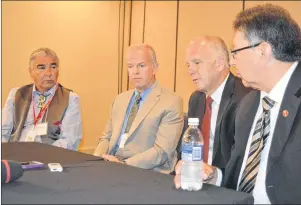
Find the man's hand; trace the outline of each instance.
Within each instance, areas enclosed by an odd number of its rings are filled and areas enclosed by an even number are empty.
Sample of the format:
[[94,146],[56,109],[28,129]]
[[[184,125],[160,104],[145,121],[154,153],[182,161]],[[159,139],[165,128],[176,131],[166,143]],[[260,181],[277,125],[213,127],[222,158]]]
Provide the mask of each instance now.
[[203,165],[202,178],[205,183],[212,179],[216,174],[216,167],[208,165],[208,164],[203,162],[202,167]]
[[[207,183],[208,182],[210,181],[210,184],[213,179],[215,179],[216,182],[215,175],[216,177],[216,168],[207,164],[203,162],[202,166],[203,166],[202,172],[202,176],[203,182]],[[177,189],[181,188],[181,170],[183,162],[181,159],[177,164],[175,168],[175,174],[176,174],[174,178],[174,182],[175,186]]]
[[183,161],[181,159],[176,165],[175,169],[175,173],[174,182],[175,186],[177,189],[181,188],[181,169]]
[[116,157],[112,155],[109,155],[105,154],[101,156],[105,159],[104,160],[112,162],[122,163],[125,164],[125,162],[121,161]]

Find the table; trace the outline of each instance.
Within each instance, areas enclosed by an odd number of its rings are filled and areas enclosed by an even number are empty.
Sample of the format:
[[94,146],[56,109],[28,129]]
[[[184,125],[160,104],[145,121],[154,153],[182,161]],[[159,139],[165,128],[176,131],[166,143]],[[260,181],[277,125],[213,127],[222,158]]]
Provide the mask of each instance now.
[[[204,184],[203,189],[197,192],[190,192],[175,189],[173,183],[173,176],[116,163],[104,161],[94,161],[87,158],[89,160],[76,163],[67,163],[63,165],[64,171],[60,173],[51,173],[48,169],[40,170],[32,170],[26,171],[20,179],[10,184],[6,184],[2,186],[2,203],[7,204],[19,204],[23,203],[32,204],[54,203],[85,204],[115,203],[142,204],[170,204],[182,204],[195,203],[206,204],[210,203],[219,204],[217,203],[226,204],[242,203],[253,204],[253,199],[252,195],[210,185]],[[79,156],[83,153],[72,152],[74,156]],[[63,154],[70,151],[63,149],[59,151]],[[48,155],[45,151],[40,154],[41,160],[43,155]],[[7,155],[4,149],[3,151],[4,156],[8,156]],[[52,151],[49,147],[48,151]],[[14,156],[15,159],[19,157]]]
[[84,153],[65,149],[50,145],[36,142],[10,142],[8,143],[2,143],[2,159],[18,161],[18,162],[33,161],[37,161],[45,163],[45,164],[50,163],[58,163],[62,164],[69,163],[75,163],[87,161],[94,161],[103,160],[99,157],[98,157]]

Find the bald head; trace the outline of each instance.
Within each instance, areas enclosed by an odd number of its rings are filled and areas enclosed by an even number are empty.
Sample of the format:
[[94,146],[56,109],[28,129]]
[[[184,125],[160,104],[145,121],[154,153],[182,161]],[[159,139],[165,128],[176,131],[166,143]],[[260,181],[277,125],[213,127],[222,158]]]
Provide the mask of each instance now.
[[215,91],[218,87],[224,80],[229,73],[229,58],[227,46],[221,38],[213,36],[201,36],[196,38],[189,42],[186,52],[186,62],[188,67],[188,71],[193,81],[196,86],[197,90],[207,93],[209,95]]
[[138,91],[142,92],[147,89],[154,84],[155,80],[156,80],[155,75],[157,71],[158,66],[155,52],[153,48],[149,45],[147,44],[135,44],[137,45],[133,45],[128,48],[127,57],[127,65],[129,77],[132,83]]
[[203,54],[202,50],[204,50],[207,54],[206,56],[207,60],[218,60],[219,58],[223,60],[225,68],[229,68],[229,56],[228,49],[225,43],[220,37],[212,36],[207,36],[203,35],[205,36],[200,36],[196,38],[191,41],[190,42],[187,48],[187,52],[198,53],[198,52],[202,52]]

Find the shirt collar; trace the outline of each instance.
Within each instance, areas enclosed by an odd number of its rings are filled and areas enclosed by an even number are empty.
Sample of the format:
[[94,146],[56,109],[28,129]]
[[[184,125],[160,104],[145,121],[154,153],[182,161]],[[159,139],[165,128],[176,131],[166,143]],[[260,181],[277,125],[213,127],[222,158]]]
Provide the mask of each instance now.
[[[153,85],[141,93],[140,94],[140,95],[142,99],[142,100],[146,100],[145,99],[147,96],[149,94],[156,84],[156,81]],[[135,93],[134,98],[138,93],[138,92],[135,88]]]
[[267,93],[263,91],[261,91],[261,99],[266,96],[267,96],[271,99],[277,103],[281,103],[288,83],[291,77],[291,76],[296,68],[298,64],[298,62],[296,62],[292,64],[292,65],[288,70],[277,83],[272,89],[269,93]]
[[229,73],[226,78],[224,80],[222,84],[215,90],[211,96],[211,97],[215,103],[217,103],[219,105],[221,101],[223,91],[226,83],[229,77]]
[[[56,86],[56,83],[54,86],[47,91],[46,92],[45,91],[43,95],[45,96],[54,95]],[[35,84],[33,84],[33,92],[32,90],[33,94],[41,95],[39,94],[41,94],[36,88]]]

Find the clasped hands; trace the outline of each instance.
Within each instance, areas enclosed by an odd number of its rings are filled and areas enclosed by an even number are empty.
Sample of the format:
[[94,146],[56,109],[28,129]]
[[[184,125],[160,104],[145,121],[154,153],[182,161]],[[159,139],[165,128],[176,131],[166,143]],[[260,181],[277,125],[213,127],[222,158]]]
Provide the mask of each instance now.
[[127,164],[123,161],[119,160],[116,156],[105,154],[104,155],[103,153],[102,158],[107,161],[120,163],[125,164]]

